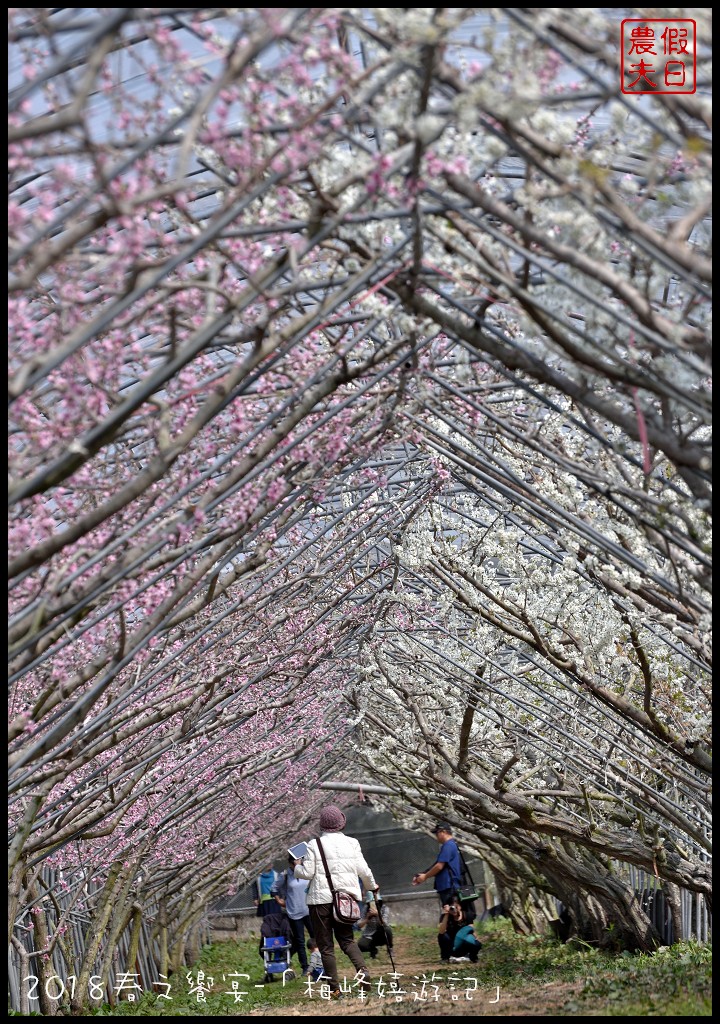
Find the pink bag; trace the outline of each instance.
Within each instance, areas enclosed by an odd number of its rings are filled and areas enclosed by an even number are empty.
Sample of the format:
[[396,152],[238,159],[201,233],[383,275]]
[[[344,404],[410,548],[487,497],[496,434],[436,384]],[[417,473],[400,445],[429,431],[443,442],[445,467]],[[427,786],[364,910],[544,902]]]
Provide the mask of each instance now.
[[361,914],[360,908],[355,898],[349,893],[336,889],[333,893],[333,916],[335,920],[341,923],[353,923],[360,920]]

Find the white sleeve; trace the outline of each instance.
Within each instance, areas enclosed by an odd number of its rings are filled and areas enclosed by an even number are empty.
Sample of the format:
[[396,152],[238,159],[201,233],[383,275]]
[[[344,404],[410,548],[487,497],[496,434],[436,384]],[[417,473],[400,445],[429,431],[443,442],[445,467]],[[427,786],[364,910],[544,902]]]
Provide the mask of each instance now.
[[377,889],[377,884],[370,868],[364,858],[359,842],[355,840],[357,846],[356,863],[357,873],[366,889],[371,891]]
[[295,876],[305,880],[310,880],[314,878],[317,870],[317,855],[311,840],[311,842],[308,846],[308,851],[303,860],[295,864],[294,872]]

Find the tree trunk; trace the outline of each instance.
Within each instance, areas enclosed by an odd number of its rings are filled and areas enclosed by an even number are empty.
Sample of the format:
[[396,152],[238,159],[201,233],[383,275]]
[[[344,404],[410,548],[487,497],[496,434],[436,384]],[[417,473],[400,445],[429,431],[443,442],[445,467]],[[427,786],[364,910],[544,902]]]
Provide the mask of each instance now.
[[541,905],[528,895],[539,890],[552,895],[563,903],[570,916],[571,934],[599,948],[651,951],[657,948],[661,940],[631,887],[611,872],[611,868],[591,851],[577,848],[567,842],[557,843],[528,836],[526,858],[496,846],[489,856],[501,899],[517,931],[524,935],[547,930],[547,921]]
[[82,965],[79,972],[74,996],[71,1001],[71,1011],[73,1015],[82,1015],[85,993],[90,1002],[97,1003],[101,1001],[102,994],[95,984],[90,991],[89,982],[103,937],[112,913],[115,892],[122,880],[122,870],[120,864],[116,862],[110,868],[105,885],[98,901],[98,905],[92,919],[92,924],[86,936]]
[[168,934],[167,919],[167,908],[165,899],[161,899],[158,914],[160,955],[159,974],[161,978],[167,978],[169,970]]
[[23,887],[23,879],[25,871],[25,864],[24,859],[16,863],[9,877],[8,900],[8,945],[12,940],[15,922],[17,917],[21,894]]
[[101,978],[100,987],[105,989],[108,984],[111,969],[117,965],[118,953],[117,946],[124,932],[132,918],[132,910],[127,903],[128,890],[132,880],[128,878],[121,893],[114,901],[117,908],[107,931],[105,953],[101,970]]
[[204,910],[204,905],[193,908],[192,904],[179,919],[176,931],[176,936],[171,955],[171,968],[173,972],[179,971],[186,960],[187,945],[194,926],[202,915]]
[[663,881],[662,886],[662,890],[665,896],[666,903],[670,910],[673,929],[673,944],[682,941],[684,937],[683,932],[682,917],[680,897],[680,888],[673,883],[667,881]]
[[194,925],[189,931],[186,946],[185,958],[187,964],[191,966],[196,963],[200,952],[200,938],[198,925]]
[[[31,915],[34,923],[34,944],[37,952],[33,958],[35,965],[35,972],[39,980],[38,989],[39,1010],[42,1016],[56,1015],[61,999],[52,999],[48,993],[47,983],[54,974],[54,968],[51,959],[44,960],[42,953],[49,947],[49,936],[46,918],[41,903],[36,903],[36,907],[41,912]],[[28,895],[34,902],[38,897],[37,882],[30,887]]]
[[[137,973],[138,966],[137,961],[142,928],[142,908],[140,904],[134,903],[132,909],[132,929],[126,961],[125,968],[125,972],[129,974],[133,973]],[[150,979],[139,978],[139,983],[143,989]]]
[[610,873],[605,866],[586,857],[582,861],[562,857],[542,866],[552,889],[570,913],[577,937],[599,948],[618,951],[623,950],[651,952],[662,942],[659,935],[642,909],[640,901],[629,884]]
[[19,956],[20,964],[19,1015],[26,1016],[30,1016],[29,995],[29,955],[23,944],[19,941],[15,935],[11,935],[11,942]]

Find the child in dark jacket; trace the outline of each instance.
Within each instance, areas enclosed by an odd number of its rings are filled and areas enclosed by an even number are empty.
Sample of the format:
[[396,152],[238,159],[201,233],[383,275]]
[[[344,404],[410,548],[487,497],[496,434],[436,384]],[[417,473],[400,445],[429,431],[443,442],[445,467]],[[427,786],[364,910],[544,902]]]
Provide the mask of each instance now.
[[263,953],[263,947],[266,939],[274,937],[283,937],[288,943],[292,944],[292,932],[289,920],[286,914],[280,910],[279,906],[276,902],[277,911],[263,917],[260,932],[260,938],[259,949],[261,956]]

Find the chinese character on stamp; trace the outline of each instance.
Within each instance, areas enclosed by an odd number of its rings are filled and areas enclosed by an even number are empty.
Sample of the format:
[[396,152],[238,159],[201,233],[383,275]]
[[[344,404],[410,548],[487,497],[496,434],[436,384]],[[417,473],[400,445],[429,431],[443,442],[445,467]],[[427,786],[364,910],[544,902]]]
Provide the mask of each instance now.
[[628,18],[621,21],[621,59],[620,63],[621,91],[626,94],[690,94],[696,92],[696,23],[694,19],[671,18]]

